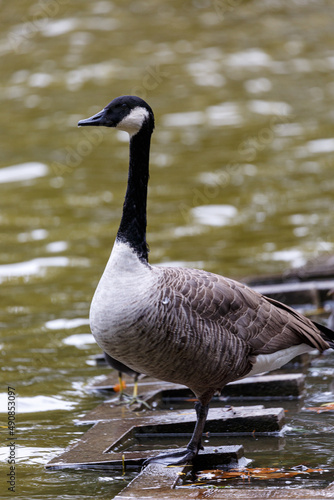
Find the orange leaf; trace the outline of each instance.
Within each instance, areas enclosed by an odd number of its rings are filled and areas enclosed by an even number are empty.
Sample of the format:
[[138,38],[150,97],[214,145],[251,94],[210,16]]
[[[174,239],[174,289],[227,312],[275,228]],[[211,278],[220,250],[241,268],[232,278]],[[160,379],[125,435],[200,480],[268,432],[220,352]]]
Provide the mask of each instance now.
[[286,478],[297,476],[301,474],[308,474],[312,472],[324,472],[324,469],[316,469],[294,470],[287,470],[276,468],[257,468],[252,468],[232,469],[227,471],[219,470],[204,470],[199,475],[199,481],[217,479],[223,480],[234,479],[248,479],[252,478],[262,480]]
[[322,405],[319,407],[305,407],[304,410],[310,411],[314,411],[318,413],[326,412],[330,411],[334,411],[334,403],[329,403],[331,404]]

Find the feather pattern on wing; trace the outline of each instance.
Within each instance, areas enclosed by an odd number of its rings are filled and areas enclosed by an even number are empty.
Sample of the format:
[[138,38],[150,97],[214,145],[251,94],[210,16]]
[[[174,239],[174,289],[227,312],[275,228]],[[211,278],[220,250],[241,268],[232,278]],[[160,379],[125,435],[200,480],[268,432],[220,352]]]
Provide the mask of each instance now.
[[[152,266],[149,271],[155,275],[154,286],[147,289],[147,298],[144,309],[129,326],[128,331],[132,332],[125,342],[115,343],[115,348],[120,349],[125,345],[128,352],[126,357],[131,360],[133,369],[163,379],[183,384],[191,388],[198,396],[219,391],[229,382],[246,376],[251,370],[256,356],[271,353],[304,343],[322,351],[330,346],[322,337],[318,328],[309,320],[295,311],[280,303],[261,295],[242,284],[205,271],[181,268],[164,268]],[[124,353],[113,352],[114,356],[123,358]]]

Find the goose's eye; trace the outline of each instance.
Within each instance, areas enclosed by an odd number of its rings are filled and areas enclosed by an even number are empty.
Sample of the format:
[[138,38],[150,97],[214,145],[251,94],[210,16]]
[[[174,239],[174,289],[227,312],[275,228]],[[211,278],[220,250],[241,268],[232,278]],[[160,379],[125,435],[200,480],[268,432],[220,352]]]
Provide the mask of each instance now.
[[128,107],[126,103],[124,103],[120,106],[124,109],[127,109]]

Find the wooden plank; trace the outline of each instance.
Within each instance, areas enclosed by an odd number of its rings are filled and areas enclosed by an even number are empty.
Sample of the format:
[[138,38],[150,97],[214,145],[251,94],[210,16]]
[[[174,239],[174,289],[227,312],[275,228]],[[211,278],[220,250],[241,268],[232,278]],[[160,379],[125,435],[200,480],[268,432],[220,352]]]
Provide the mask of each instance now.
[[[299,372],[295,374],[279,374],[265,375],[253,377],[247,377],[243,379],[229,384],[222,390],[222,398],[245,398],[249,399],[270,398],[274,399],[297,398],[302,395],[304,388],[305,376]],[[194,398],[193,393],[187,388],[181,385],[168,383],[155,380],[156,379],[145,378],[139,385],[139,392],[145,401],[152,404],[153,401],[165,401]],[[105,377],[107,378],[90,387],[90,390],[107,391],[113,391],[113,387],[115,382],[115,374],[113,373]],[[128,384],[128,391],[132,392],[133,384]]]
[[334,279],[328,279],[330,280],[311,281],[299,282],[301,281],[294,282],[284,281],[280,283],[255,285],[249,284],[252,288],[263,295],[268,296],[286,304],[291,305],[312,304],[314,308],[320,308],[328,293],[334,286]]
[[[161,493],[161,489],[172,489],[182,484],[182,479],[192,469],[200,470],[204,467],[216,467],[217,465],[234,468],[245,466],[250,461],[244,458],[244,451],[242,446],[224,446],[226,447],[208,448],[194,460],[194,465],[184,465],[169,467],[168,466],[154,463],[149,465],[123,490],[122,494],[130,495],[130,498],[138,498],[132,495],[138,494],[138,492],[147,490],[151,492],[157,490]],[[160,498],[160,495],[152,497],[155,498]]]
[[[88,467],[99,467],[103,468],[129,466],[139,466],[145,458],[161,453],[162,450],[152,450],[152,445],[150,440],[150,450],[131,451],[131,444],[140,438],[141,442],[149,437],[155,436],[157,445],[163,436],[181,436],[187,442],[193,430],[196,419],[196,415],[194,410],[163,411],[159,412],[149,411],[138,417],[123,407],[117,409],[119,417],[115,418],[115,409],[103,403],[99,408],[100,412],[95,414],[96,424],[83,435],[81,439],[62,455],[50,461],[45,467],[49,469]],[[205,431],[213,435],[257,435],[272,433],[278,433],[284,424],[284,412],[282,408],[271,408],[267,409],[259,406],[251,407],[215,408],[210,409]],[[89,414],[81,422],[91,422],[92,418]],[[124,413],[121,417],[119,412]]]
[[271,489],[256,487],[258,488],[249,488],[246,483],[243,489],[230,487],[217,489],[211,488],[209,489],[198,486],[195,488],[181,488],[182,479],[187,472],[187,469],[180,467],[174,467],[170,468],[159,464],[151,464],[146,468],[117,495],[113,500],[192,500],[196,498],[210,498],[210,500],[263,500],[269,498],[279,500],[291,500],[295,499],[306,500],[318,500],[334,498],[334,483],[321,490],[301,488],[283,488]]
[[290,282],[288,281],[280,283],[257,285],[252,286],[252,288],[259,292],[263,294],[297,292],[301,291],[318,290],[323,290],[327,292],[334,287],[334,278],[329,280],[314,281],[296,282]]
[[305,376],[300,373],[288,373],[290,374],[261,375],[263,376],[248,377],[239,381],[233,382],[227,385],[222,392],[222,396],[230,397],[257,398],[281,399],[288,398],[298,398],[302,395],[305,385]]

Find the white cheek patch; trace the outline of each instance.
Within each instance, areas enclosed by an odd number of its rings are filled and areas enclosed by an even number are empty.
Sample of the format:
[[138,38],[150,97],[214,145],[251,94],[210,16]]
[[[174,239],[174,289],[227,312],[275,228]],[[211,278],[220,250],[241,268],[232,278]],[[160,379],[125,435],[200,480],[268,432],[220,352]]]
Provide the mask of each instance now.
[[124,131],[128,132],[130,136],[135,135],[141,128],[144,122],[148,118],[149,114],[148,109],[141,107],[136,107],[126,116],[120,121],[116,128]]

